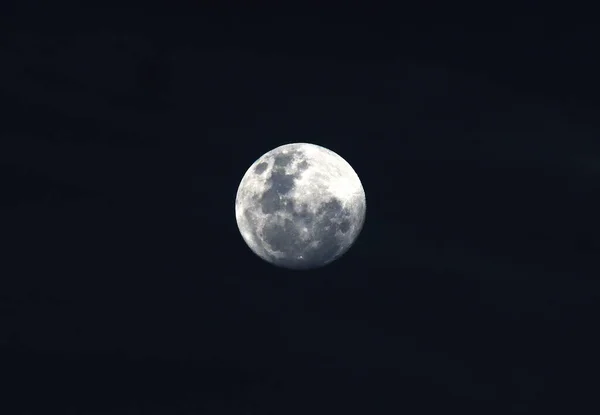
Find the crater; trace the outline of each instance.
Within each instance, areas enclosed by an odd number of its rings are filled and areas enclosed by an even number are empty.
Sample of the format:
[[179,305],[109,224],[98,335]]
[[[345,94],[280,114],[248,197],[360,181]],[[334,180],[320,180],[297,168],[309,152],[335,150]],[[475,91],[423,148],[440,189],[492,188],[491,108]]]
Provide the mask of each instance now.
[[297,168],[299,172],[303,172],[303,171],[307,170],[310,165],[309,164],[306,160],[302,160],[302,161],[298,163]]
[[339,225],[339,231],[344,234],[349,231],[350,227],[350,223],[349,221],[345,219]]
[[259,175],[263,173],[267,168],[268,167],[268,163],[266,162],[261,162],[256,166],[254,170],[255,174]]

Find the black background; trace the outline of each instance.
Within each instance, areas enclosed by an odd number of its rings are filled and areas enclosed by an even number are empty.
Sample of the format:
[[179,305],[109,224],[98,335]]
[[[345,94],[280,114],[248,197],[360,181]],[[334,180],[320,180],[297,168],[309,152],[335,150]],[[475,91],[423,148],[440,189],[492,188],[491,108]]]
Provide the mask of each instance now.
[[[10,385],[0,391],[1,414],[172,414],[441,413],[582,413],[594,404],[598,342],[600,163],[597,32],[591,11],[527,6],[496,8],[492,5],[429,4],[383,8],[328,4],[268,6],[224,4],[213,8],[172,3],[113,8],[23,1],[6,10],[0,26],[0,94],[2,105],[0,157],[0,376]],[[278,145],[299,141],[315,143],[337,152],[355,168],[365,187],[368,208],[365,228],[351,251],[330,266],[311,272],[289,272],[264,263],[247,248],[238,232],[233,212],[235,193],[245,170],[262,154]]]

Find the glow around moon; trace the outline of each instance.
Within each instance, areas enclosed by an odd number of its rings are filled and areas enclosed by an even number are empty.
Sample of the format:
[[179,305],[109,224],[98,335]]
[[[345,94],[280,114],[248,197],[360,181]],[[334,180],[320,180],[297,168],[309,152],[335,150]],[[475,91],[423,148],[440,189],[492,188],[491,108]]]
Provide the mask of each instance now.
[[365,220],[366,208],[365,192],[358,176],[351,166],[339,155],[323,147],[306,143],[295,143],[281,146],[269,151],[253,163],[243,177],[236,194],[235,211],[238,227],[243,238],[252,251],[264,260],[281,267],[293,269],[308,269],[321,267],[342,256],[353,244],[361,231]]

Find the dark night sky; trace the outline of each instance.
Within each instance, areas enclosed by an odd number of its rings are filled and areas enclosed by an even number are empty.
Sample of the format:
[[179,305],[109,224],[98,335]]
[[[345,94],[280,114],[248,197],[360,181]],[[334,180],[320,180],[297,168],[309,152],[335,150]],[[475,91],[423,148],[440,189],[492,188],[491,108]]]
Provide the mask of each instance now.
[[[585,23],[582,14],[522,7],[507,10],[418,7],[386,10],[255,8],[250,6],[213,8],[162,6],[75,9],[24,1],[3,16],[0,28],[0,99],[3,105],[0,142],[0,373],[10,386],[0,396],[1,414],[293,414],[550,413],[580,413],[591,405],[597,379],[597,303],[600,299],[600,140],[597,30]],[[338,152],[356,169],[366,189],[368,209],[366,224],[355,246],[341,260],[315,272],[291,272],[271,267],[250,252],[238,232],[233,212],[234,196],[242,176],[253,161],[275,146],[294,141],[314,142]]]

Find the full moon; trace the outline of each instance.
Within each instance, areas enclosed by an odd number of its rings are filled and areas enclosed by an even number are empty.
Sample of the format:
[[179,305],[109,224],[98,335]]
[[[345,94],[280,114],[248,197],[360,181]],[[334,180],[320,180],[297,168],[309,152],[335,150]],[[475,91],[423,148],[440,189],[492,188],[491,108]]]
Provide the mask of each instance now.
[[353,244],[361,231],[365,221],[366,207],[365,193],[360,179],[350,164],[333,151],[317,145],[305,143],[294,143],[280,146],[266,153],[252,164],[243,177],[238,189],[235,202],[235,212],[237,224],[244,241],[257,256],[276,266],[291,269],[315,269],[328,264],[345,254]]

